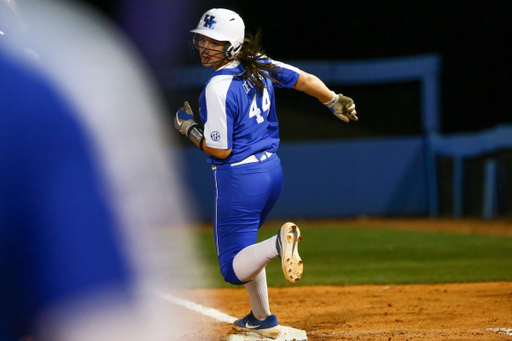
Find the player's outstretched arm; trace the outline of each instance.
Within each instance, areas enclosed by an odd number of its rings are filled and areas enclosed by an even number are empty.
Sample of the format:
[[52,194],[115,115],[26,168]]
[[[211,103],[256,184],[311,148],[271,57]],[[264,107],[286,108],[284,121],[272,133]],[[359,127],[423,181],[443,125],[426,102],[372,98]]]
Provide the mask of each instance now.
[[357,121],[358,119],[354,101],[350,98],[341,94],[337,94],[329,89],[319,78],[302,70],[297,81],[293,88],[297,90],[302,91],[316,98],[330,109],[333,114],[342,120],[348,123],[351,120]]

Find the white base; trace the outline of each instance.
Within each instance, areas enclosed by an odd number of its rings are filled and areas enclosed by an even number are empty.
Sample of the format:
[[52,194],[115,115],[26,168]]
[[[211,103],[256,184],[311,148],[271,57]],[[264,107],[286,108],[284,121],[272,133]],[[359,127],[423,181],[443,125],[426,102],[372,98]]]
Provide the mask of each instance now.
[[231,334],[224,338],[225,341],[307,341],[307,336],[304,330],[297,329],[289,327],[281,326],[281,330],[276,338],[268,338],[252,332],[248,332],[236,331],[236,334]]

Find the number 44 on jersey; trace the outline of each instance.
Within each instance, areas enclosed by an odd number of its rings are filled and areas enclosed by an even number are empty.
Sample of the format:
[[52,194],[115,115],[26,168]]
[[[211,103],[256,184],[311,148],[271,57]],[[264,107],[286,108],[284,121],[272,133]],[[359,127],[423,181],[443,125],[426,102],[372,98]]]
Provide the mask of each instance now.
[[249,117],[252,118],[256,116],[256,120],[258,124],[262,123],[264,120],[264,116],[263,118],[262,114],[266,114],[267,117],[268,115],[271,104],[267,88],[263,88],[263,94],[261,107],[262,108],[258,107],[257,98],[257,94],[255,93],[250,109]]

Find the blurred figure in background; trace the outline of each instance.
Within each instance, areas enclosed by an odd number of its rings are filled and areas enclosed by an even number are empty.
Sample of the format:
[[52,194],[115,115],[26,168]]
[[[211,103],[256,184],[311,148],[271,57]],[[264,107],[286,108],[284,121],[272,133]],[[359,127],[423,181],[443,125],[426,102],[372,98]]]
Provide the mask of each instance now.
[[[181,319],[168,307],[163,308],[153,290],[185,287],[192,281],[189,269],[194,269],[193,244],[187,233],[181,230],[186,216],[186,201],[171,162],[174,152],[162,119],[164,107],[145,64],[120,32],[89,8],[72,2],[0,0],[0,195],[0,340],[18,340],[29,337],[39,340],[96,340],[171,340]],[[162,245],[155,242],[162,228],[172,230],[172,245]]]

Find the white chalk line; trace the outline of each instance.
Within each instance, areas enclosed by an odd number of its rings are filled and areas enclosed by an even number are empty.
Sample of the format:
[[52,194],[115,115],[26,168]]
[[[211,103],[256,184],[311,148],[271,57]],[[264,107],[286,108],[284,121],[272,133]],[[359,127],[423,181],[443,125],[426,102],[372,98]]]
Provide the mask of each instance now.
[[[179,298],[172,295],[158,292],[158,296],[165,300],[175,304],[197,312],[209,317],[213,318],[221,322],[233,323],[237,318],[230,316],[215,309],[203,306],[194,302]],[[282,330],[280,336],[274,341],[289,341],[293,340],[302,341],[307,341],[307,337],[305,331],[289,327],[285,327],[281,326]],[[245,341],[249,340],[254,341],[258,341],[273,340],[261,336],[256,333],[249,333],[239,335],[235,334],[228,335],[228,337],[222,340],[233,341]]]
[[498,333],[504,333],[504,334],[512,336],[512,329],[506,328],[490,328],[486,330],[492,331]]
[[175,304],[197,312],[209,317],[213,318],[221,322],[233,323],[237,318],[228,315],[217,310],[213,308],[205,307],[199,304],[183,299],[174,296],[169,294],[158,293],[160,297]]

